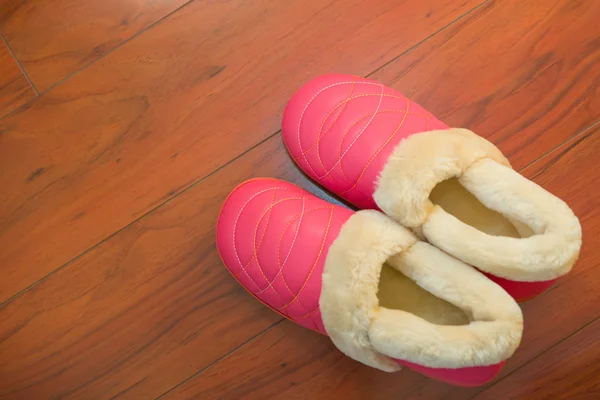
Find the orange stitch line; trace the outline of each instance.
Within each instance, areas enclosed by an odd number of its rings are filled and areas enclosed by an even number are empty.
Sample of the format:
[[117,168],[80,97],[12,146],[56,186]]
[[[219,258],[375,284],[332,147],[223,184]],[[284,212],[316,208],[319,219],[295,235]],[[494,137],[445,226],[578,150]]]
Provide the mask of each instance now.
[[[265,210],[261,216],[261,217],[273,207],[283,202],[290,200],[300,200],[304,197],[292,197],[284,199],[277,201],[279,202],[274,203],[266,210]],[[244,272],[246,272],[245,268],[242,268],[242,270],[233,276],[237,277],[243,273]],[[258,287],[259,289],[260,291],[260,287]]]
[[[356,78],[353,78],[353,81],[350,90],[344,101],[332,108],[323,120],[320,127],[319,131],[319,135],[317,141],[313,146],[316,145],[316,149],[317,157],[322,168],[325,170],[327,169],[324,165],[320,155],[320,144],[323,138],[332,128],[339,119],[343,113],[346,108],[348,103],[351,98],[356,82]],[[343,107],[338,114],[335,119],[329,127],[329,128],[325,133],[321,133],[326,122],[329,117],[343,102]]]
[[[293,293],[289,287],[282,273],[282,270],[284,266],[280,264],[280,252],[282,239],[290,225],[297,219],[305,215],[309,211],[305,211],[293,217],[284,228],[279,238],[278,245],[277,254],[278,270],[273,279],[270,283],[269,286],[273,285],[277,277],[280,273],[284,284],[293,297]],[[292,251],[293,247],[289,249],[288,255]],[[298,231],[300,228],[298,226]]]
[[[318,306],[314,309],[312,311],[308,312],[306,306],[299,301],[298,299],[297,303],[301,305],[307,313],[303,315],[299,316],[293,315],[295,316],[289,315],[288,314],[289,317],[294,319],[295,320],[303,319],[305,318],[309,318],[309,316],[312,323],[313,321],[314,326],[318,329],[319,325],[315,319],[314,320],[313,314],[320,310],[320,307]],[[297,322],[299,321],[294,321]]]
[[[309,317],[312,322],[317,330],[322,331],[319,329],[319,325],[313,316],[316,311],[320,309],[318,304],[317,307],[303,316],[297,317],[295,318],[302,318]],[[322,248],[326,240],[328,232],[335,208],[333,205],[332,209],[328,223],[327,229],[322,244]],[[303,286],[299,291],[298,296],[299,296],[311,275],[317,262],[320,257],[320,252],[311,271]],[[298,299],[297,301],[302,307],[306,312],[306,306]]]
[[[271,188],[262,190],[251,197],[242,207],[236,219],[234,226],[238,224],[237,223],[248,202],[258,195],[267,192],[271,190],[275,190],[280,189],[284,191],[289,190],[285,188],[279,188],[276,186]],[[239,185],[233,190],[227,198],[225,202],[226,204],[229,200],[231,194],[252,180],[250,180]],[[244,267],[240,259],[239,254],[236,249],[235,251],[236,257],[243,270]],[[232,235],[234,242],[234,249],[235,247],[235,238],[236,234],[234,230]]]
[[[302,144],[300,140],[300,130],[304,116],[304,115],[308,108],[317,97],[324,91],[333,87],[341,86],[342,85],[346,85],[350,83],[354,85],[356,81],[356,77],[353,77],[353,82],[342,82],[334,84],[329,85],[323,88],[316,93],[309,101],[305,106],[298,123],[298,130],[297,135],[299,147],[299,151],[302,152]],[[361,82],[366,84],[368,82]]]
[[[254,249],[254,253],[249,260],[244,266],[246,269],[257,255],[258,250],[256,246],[256,241],[255,239],[253,245]],[[271,213],[269,211],[269,214],[267,218],[266,226],[261,236],[258,246],[260,248],[266,232],[268,227],[268,224],[270,220]],[[276,193],[277,193],[277,187],[273,188],[273,193],[270,204],[272,205],[274,201]],[[258,223],[255,228],[255,233],[254,235],[256,240],[256,232],[258,229]],[[259,222],[260,224],[260,220],[259,218]]]
[[[303,213],[297,215],[291,220],[288,223],[284,228],[279,238],[277,252],[278,271],[273,280],[272,280],[270,285],[272,285],[279,274],[281,274],[282,281],[283,281],[285,286],[293,297],[293,293],[286,282],[282,272],[284,265],[280,263],[280,257],[281,243],[286,232],[290,225],[294,222],[299,218],[304,216],[306,212],[301,212]],[[293,249],[293,247],[289,249],[287,258]],[[297,233],[299,232],[300,226],[298,226]]]
[[[321,332],[321,328],[320,330],[319,325],[315,319],[314,315],[313,314],[321,309],[320,308],[317,304],[317,307],[313,310],[303,316],[298,317],[294,317],[298,319],[306,318],[310,317],[310,319],[313,323],[316,329],[320,332]],[[306,306],[305,308],[303,304],[303,308],[306,309]]]
[[[266,212],[265,210],[261,216],[255,228],[253,245],[254,249],[254,253],[249,262],[244,266],[242,266],[242,270],[236,274],[232,274],[237,278],[243,271],[249,279],[260,292],[260,287],[252,277],[247,271],[247,267],[249,266],[251,262],[257,254],[256,243],[256,231],[258,230],[258,226],[263,217]],[[273,190],[273,195],[271,201],[272,205],[278,188],[277,186],[274,187],[269,190]],[[265,275],[261,267],[257,256],[257,261],[258,267],[266,281],[269,282]],[[268,222],[263,233],[263,238],[268,226]],[[279,294],[274,290],[279,297],[282,302],[284,301]],[[270,207],[268,210],[272,209]],[[270,212],[269,217],[270,219]],[[239,254],[238,259],[239,261]],[[241,259],[240,262],[241,265]]]
[[304,315],[300,316],[296,316],[293,318],[306,318],[310,316],[316,312],[320,310],[320,307],[318,307]]
[[[341,102],[334,107],[332,109],[323,121],[319,130],[319,134],[316,142],[303,152],[301,146],[299,150],[303,153],[297,158],[292,157],[296,162],[298,158],[303,157],[305,160],[307,165],[316,177],[318,175],[307,158],[305,157],[308,152],[312,150],[315,146],[319,144],[323,137],[331,128],[335,123],[341,114],[340,112],[333,123],[330,127],[327,132],[321,135],[322,129],[326,121],[329,116],[338,106],[345,102]],[[356,80],[356,78],[353,78],[350,91],[349,96],[352,94]],[[320,155],[317,149],[319,160],[323,169],[326,169],[320,159]],[[300,135],[300,130],[297,134]],[[314,100],[315,96],[311,101]],[[306,107],[305,110],[306,112]]]
[[[308,153],[313,147],[318,145],[322,139],[331,129],[335,123],[339,118],[345,109],[351,97],[355,84],[355,80],[352,84],[350,91],[347,96],[345,100],[341,101],[332,108],[325,117],[322,122],[319,130],[319,134],[316,142],[307,149],[304,154]],[[325,133],[322,133],[323,127],[325,123],[331,114],[342,104],[344,106],[333,122]]]
[[[364,116],[360,118],[351,124],[351,125],[345,132],[342,136],[340,140],[337,158],[338,158],[338,162],[341,159],[342,155],[342,151],[343,143],[347,135],[352,128],[357,124],[367,118],[371,117],[376,113],[372,113]],[[346,181],[351,184],[351,180],[350,179],[347,175],[345,171],[341,162],[341,160],[339,163],[341,172]]]
[[[258,227],[264,216],[268,211],[267,222],[258,245],[259,249],[261,245],[267,230],[270,219],[272,207],[277,191],[277,187],[273,188],[273,192],[270,203],[269,207],[265,210],[258,220],[257,224],[256,224],[254,232],[253,249],[253,254],[250,258],[248,262],[244,266],[244,268],[247,268],[257,255],[258,250],[256,244],[256,234],[258,230]],[[266,278],[267,277],[263,275]]]
[[283,309],[288,306],[295,301],[296,301],[299,296],[302,292],[307,283],[311,276],[319,260],[323,250],[327,238],[331,223],[335,206],[331,204],[331,210],[328,222],[324,236],[322,240],[321,246],[318,254],[309,273],[302,286],[298,292],[292,300],[277,310]]
[[[342,162],[343,158],[348,152],[359,138],[367,129],[371,124],[375,117],[382,103],[384,97],[388,97],[399,98],[398,96],[394,96],[385,94],[384,91],[385,87],[383,85],[379,85],[380,89],[382,90],[378,97],[379,97],[378,104],[374,114],[368,123],[362,129],[356,136],[352,141],[348,147],[348,148],[344,153],[336,162],[331,169],[326,172],[323,176],[317,178],[317,180],[321,180],[328,176],[334,171],[338,164]],[[375,96],[373,93],[371,96]]]
[[[248,277],[258,289],[258,293],[263,293],[269,286],[274,291],[283,304],[285,301],[281,294],[269,283],[268,283],[266,288],[263,290],[254,280],[247,271],[244,267],[238,274],[233,275],[237,278],[244,271]],[[258,229],[258,226],[265,214],[271,210],[277,205],[289,200],[300,200],[304,199],[304,196],[300,197],[293,197],[280,200],[274,203],[271,203],[269,207],[265,210],[263,212],[259,218],[256,226],[254,235],[256,240],[256,233]],[[269,282],[270,282],[261,266],[257,255],[256,258],[258,268],[266,282]],[[278,188],[274,187],[274,194]],[[265,228],[265,232],[267,231],[268,225]],[[291,291],[290,289],[290,294],[294,294]],[[275,193],[272,198],[274,200]],[[255,252],[257,252],[256,249],[255,247]]]
[[[292,220],[290,220],[284,229],[280,236],[278,244],[278,249],[277,258],[279,270],[275,276],[276,278],[281,272],[281,277],[286,287],[290,292],[293,296],[293,293],[289,287],[283,275],[283,269],[284,265],[279,264],[280,260],[280,251],[282,239],[290,225],[299,218],[311,212],[323,209],[327,209],[331,206],[323,206],[319,207],[307,210],[300,214],[295,216]],[[288,254],[294,249],[290,248]],[[271,283],[275,282],[273,280]]]
[[[333,126],[337,121],[343,112],[349,99],[353,92],[356,81],[355,77],[352,83],[350,91],[346,98],[346,100],[339,103],[331,109],[327,115],[323,120],[319,129],[319,133],[316,142],[311,145],[308,149],[304,151],[300,157],[303,157],[306,161],[307,165],[316,177],[318,175],[307,158],[305,157],[308,152],[312,150],[316,146],[318,160],[324,171],[326,168],[324,165],[320,156],[320,151],[319,146],[321,142],[323,137],[330,131]],[[323,127],[325,123],[329,117],[341,104],[344,104],[344,107],[337,116],[336,118],[325,133],[322,133]],[[298,160],[295,157],[294,160]]]
[[[350,101],[358,98],[367,97],[379,96],[380,97],[385,97],[401,99],[405,99],[405,97],[396,96],[388,94],[362,94],[351,98],[349,98],[337,104],[330,112],[330,113],[337,108],[342,105],[344,105]],[[311,145],[308,149],[304,151],[301,155],[291,157],[296,161],[303,157],[319,143],[319,139]]]
[[[256,256],[256,262],[257,266],[263,277],[267,283],[270,282],[261,266],[259,258],[257,254],[258,250],[256,246],[256,235],[260,224],[264,216],[267,211],[265,211],[258,220],[258,221],[255,227],[253,244],[254,248],[254,253],[251,259]],[[267,221],[260,240],[259,249],[262,244],[262,242],[268,228],[272,212],[273,206],[277,191],[277,187],[274,187],[273,193],[268,211]],[[280,293],[273,286],[272,289],[276,294],[279,298],[281,302],[285,302],[282,297]],[[260,287],[258,287],[260,293],[261,291]],[[249,262],[246,267],[251,263]]]
[[[317,207],[309,210],[299,215],[295,216],[293,220],[288,223],[280,237],[278,247],[278,252],[277,259],[279,264],[280,254],[279,256],[280,251],[281,243],[283,237],[289,226],[297,219],[304,215],[314,211],[330,208],[330,206],[320,206],[322,207]],[[281,265],[278,271],[270,285],[272,285],[279,274],[281,274],[281,279],[289,292],[293,297],[294,294],[287,283],[283,274],[283,269],[284,265]],[[307,310],[306,306],[298,299],[297,302],[306,312]],[[293,300],[286,305],[281,308],[283,309],[290,305]],[[288,314],[289,318],[293,318],[289,313]],[[313,322],[318,326],[314,320]],[[292,250],[290,248],[290,253]]]
[[[334,176],[329,174],[338,165],[337,161],[331,170],[321,177],[317,174],[315,170],[309,161],[305,156],[307,152],[311,150],[314,146],[319,144],[322,138],[318,138],[317,141],[306,150],[300,157],[302,157],[306,160],[306,164],[316,179],[318,180],[328,176],[335,182],[337,182]],[[381,98],[385,97],[402,99],[403,97],[398,96],[384,93],[378,94],[369,94],[365,94],[359,95],[349,98],[344,101],[337,104],[330,112],[330,113],[344,103],[344,110],[347,103],[358,98],[365,97],[369,97],[376,96]],[[317,157],[320,159],[320,152],[317,148]],[[350,179],[346,177],[344,172],[345,179],[350,183]],[[321,160],[320,161],[321,166],[326,170]],[[384,86],[378,85],[382,88]],[[297,160],[295,157],[294,159],[296,162]]]
[[[242,269],[237,273],[234,274],[228,267],[228,270],[234,278],[239,279],[239,275],[245,273],[248,278],[256,288],[260,291],[260,287],[249,274],[246,269],[242,263],[240,258],[239,253],[235,245],[235,238],[236,234],[235,229],[233,233],[234,251],[237,259]],[[242,207],[236,219],[234,226],[235,227],[246,206],[249,202],[251,200],[258,195],[269,191],[270,190],[277,190],[288,191],[288,188],[279,188],[278,186],[274,186],[274,187],[267,189],[262,190],[256,194],[251,197]],[[239,188],[248,183],[249,181],[244,183],[237,186],[234,191]],[[226,204],[229,199],[231,194],[226,198]],[[250,291],[247,287],[246,290],[254,295],[254,293]]]
[[[354,122],[352,124],[346,131],[341,138],[339,147],[338,152],[338,161],[342,157],[341,153],[342,153],[343,142],[349,132],[355,125],[364,120],[375,115],[375,113],[371,113],[363,116]],[[341,161],[339,162],[342,175],[344,176],[348,183],[352,183],[351,182],[344,169]],[[382,110],[378,113],[385,113],[406,112],[406,110],[386,109],[388,110]]]
[[[247,267],[251,261],[246,264],[246,266],[242,265],[241,258],[240,260],[239,254],[235,245],[235,230],[233,233],[234,247],[237,259],[240,264],[242,268],[237,274],[231,274],[236,278],[244,272],[248,278],[254,285],[260,291],[260,287],[254,280],[247,271]],[[243,211],[248,202],[246,202],[240,211],[236,220],[235,226],[237,222]],[[276,185],[275,187],[259,192],[259,194],[271,190],[275,191],[279,188]],[[256,195],[251,198],[252,200]],[[252,256],[251,259],[252,261]]]
[[397,127],[393,133],[381,147],[377,151],[371,158],[363,169],[353,186],[349,189],[340,194],[343,195],[355,188],[363,176],[365,172],[368,167],[382,150],[392,139],[397,133],[400,129],[405,121],[407,116],[410,103],[408,98],[406,98],[407,103],[406,106],[406,110],[400,123]]

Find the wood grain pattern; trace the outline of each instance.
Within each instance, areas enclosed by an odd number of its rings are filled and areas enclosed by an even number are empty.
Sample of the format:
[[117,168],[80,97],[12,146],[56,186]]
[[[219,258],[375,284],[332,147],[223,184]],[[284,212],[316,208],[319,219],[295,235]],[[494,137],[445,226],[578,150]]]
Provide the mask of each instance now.
[[0,309],[0,399],[74,398],[85,399],[117,397],[135,399],[154,398],[189,376],[213,362],[279,320],[279,316],[248,295],[230,275],[222,264],[215,247],[215,225],[220,207],[233,186],[255,176],[273,176],[297,183],[321,197],[328,197],[292,166],[279,138],[272,138],[241,158],[215,173],[176,199],[133,224]]
[[475,397],[474,400],[495,400],[499,398],[509,400],[530,399],[577,400],[596,399],[600,397],[600,351],[598,347],[598,338],[600,338],[600,319],[592,323],[540,356],[527,363],[518,374],[513,374],[505,379],[501,385],[496,385]]
[[[258,399],[351,399],[361,400],[373,398],[380,399],[406,399],[406,393],[398,383],[398,374],[387,374],[365,366],[345,356],[336,349],[328,338],[311,331],[303,329],[289,321],[285,320],[224,359],[165,395],[162,399],[243,400]],[[404,373],[417,381],[422,379],[411,371]]]
[[[245,345],[229,356],[171,391],[166,398],[232,399],[277,398],[304,399],[309,392],[314,399],[364,399],[368,392],[377,393],[377,399],[470,399],[483,389],[463,389],[430,380],[408,370],[390,375],[377,372],[348,359],[340,359],[341,355],[328,340],[285,321],[280,325]],[[550,291],[523,306],[525,318],[525,335],[520,348],[506,366],[502,376],[510,372],[519,376],[524,363],[576,331],[582,326],[600,317],[600,311],[597,306],[600,300],[600,274],[596,273],[598,255],[590,245],[600,238],[600,217],[598,213],[600,202],[600,193],[590,193],[589,189],[598,178],[600,158],[592,156],[600,151],[600,124],[530,166],[523,173],[567,201],[581,219],[586,243],[575,269]],[[492,382],[500,394],[505,382],[501,380]],[[260,359],[252,364],[246,360]],[[548,397],[537,397],[541,400]]]
[[35,96],[35,93],[2,39],[0,37],[0,118],[23,104]]
[[190,0],[94,0],[90,1],[72,0],[44,1],[32,0],[0,0],[0,30],[12,47],[17,58],[21,63],[39,92],[44,91],[91,62],[96,60],[123,42],[184,4]]
[[476,5],[475,1],[452,2],[396,0],[369,3],[359,0],[340,3],[332,1],[230,1],[194,2],[38,99],[0,123],[0,186],[12,188],[6,199],[0,202],[0,269],[5,279],[0,281],[0,301],[6,300],[106,237],[157,206],[278,130],[282,110],[288,98],[305,81],[318,74],[333,71],[367,74]]
[[469,128],[497,144],[516,168],[521,168],[557,146],[597,120],[600,114],[600,2],[580,0],[543,1],[535,0],[505,0],[490,2],[463,20],[387,66],[373,76],[411,97],[450,125]]

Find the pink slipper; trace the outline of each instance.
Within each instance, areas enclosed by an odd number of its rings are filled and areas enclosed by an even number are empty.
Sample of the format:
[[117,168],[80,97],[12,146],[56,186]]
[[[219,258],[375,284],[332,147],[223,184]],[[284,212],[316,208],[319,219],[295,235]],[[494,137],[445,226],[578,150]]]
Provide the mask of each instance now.
[[396,371],[403,365],[430,377],[461,386],[479,386],[495,377],[520,342],[523,325],[521,310],[508,294],[478,271],[417,238],[413,234],[378,211],[368,210],[354,212],[344,207],[328,203],[289,183],[273,179],[255,179],[238,186],[227,198],[219,216],[217,231],[217,247],[224,263],[235,278],[256,298],[285,317],[303,326],[329,336],[335,345],[348,356],[367,365],[389,372]]
[[531,298],[546,290],[556,279],[569,271],[577,259],[581,243],[581,228],[577,218],[565,203],[512,169],[508,161],[494,145],[466,129],[449,128],[421,107],[401,94],[375,81],[346,75],[326,75],[314,79],[299,90],[289,102],[284,113],[282,130],[285,144],[293,158],[303,171],[320,184],[359,208],[379,209],[437,247],[486,273],[519,301]]

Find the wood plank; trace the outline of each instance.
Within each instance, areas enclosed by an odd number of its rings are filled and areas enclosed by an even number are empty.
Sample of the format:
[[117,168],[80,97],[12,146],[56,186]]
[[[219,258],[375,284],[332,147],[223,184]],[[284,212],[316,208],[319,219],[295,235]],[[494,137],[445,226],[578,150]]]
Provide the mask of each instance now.
[[476,1],[453,2],[393,0],[372,3],[356,0],[341,3],[333,1],[252,1],[230,0],[215,2],[193,2],[67,81],[0,122],[0,187],[12,188],[0,202],[0,300],[6,300],[108,236],[165,201],[278,130],[282,110],[289,96],[305,81],[321,73],[336,71],[365,75],[476,5]]
[[490,2],[458,24],[438,35],[384,68],[373,76],[408,95],[450,125],[466,127],[496,143],[509,158],[515,168],[521,168],[562,143],[595,121],[600,113],[600,2],[580,0],[541,1],[537,0],[507,0]]
[[101,57],[125,41],[186,3],[190,0],[161,0],[157,1],[143,0],[89,0],[85,1],[75,0],[41,1],[37,0],[0,0],[0,29],[39,92],[44,91],[85,66]]
[[215,247],[215,225],[221,205],[233,187],[253,176],[273,176],[295,182],[324,198],[328,196],[305,179],[292,164],[279,138],[272,138],[241,158],[220,170],[169,203],[125,229],[0,309],[0,399],[30,399],[67,398],[84,399],[117,397],[136,399],[154,398],[189,376],[213,362],[279,320],[279,316],[248,295],[229,274],[221,262]]
[[35,93],[2,39],[0,37],[0,119],[11,111],[17,108],[35,96]]
[[[342,356],[327,339],[286,321],[180,385],[168,394],[167,398],[230,399],[272,398],[273,394],[280,393],[282,398],[296,399],[309,398],[344,399],[364,399],[367,393],[377,393],[377,399],[469,399],[483,389],[458,388],[430,380],[408,370],[392,375],[377,372]],[[600,192],[590,192],[600,169],[600,158],[593,156],[600,151],[600,124],[532,165],[522,172],[568,202],[581,220],[586,244],[574,270],[550,291],[523,305],[525,318],[525,333],[521,346],[505,368],[502,376],[517,369],[513,374],[518,376],[525,367],[516,369],[529,360],[600,316],[597,305],[600,301],[600,274],[596,273],[599,257],[590,244],[596,242],[600,237]],[[492,382],[500,388],[504,385],[503,380]]]
[[[398,389],[397,381],[399,374],[387,374],[365,366],[345,356],[336,350],[329,339],[317,333],[303,329],[289,321],[285,320],[213,366],[166,394],[161,400],[173,399],[232,400],[268,399],[342,399],[346,400],[383,399],[408,399],[407,393]],[[421,379],[415,374],[409,371],[401,374],[411,375],[411,379]]]
[[598,338],[600,338],[600,319],[592,323],[538,357],[526,364],[518,373],[512,374],[503,381],[501,385],[495,385],[474,398],[474,400],[519,399],[544,400],[548,399],[559,400],[587,399],[592,400],[600,397],[600,351],[598,347]]

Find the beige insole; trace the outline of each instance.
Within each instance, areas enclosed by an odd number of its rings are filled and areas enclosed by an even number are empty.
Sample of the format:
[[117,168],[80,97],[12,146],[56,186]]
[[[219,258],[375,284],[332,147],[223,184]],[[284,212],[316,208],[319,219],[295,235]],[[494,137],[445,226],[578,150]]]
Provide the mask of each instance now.
[[435,204],[440,206],[448,213],[454,216],[463,222],[487,234],[497,236],[504,236],[518,238],[529,236],[532,234],[531,230],[526,226],[519,224],[520,233],[511,222],[501,214],[488,208],[484,205],[472,194],[461,185],[457,178],[453,178],[437,184],[430,195],[430,200]]
[[439,298],[423,289],[403,274],[384,263],[381,273],[379,284],[378,297],[380,306],[386,308],[406,311],[422,318],[432,323],[440,325],[465,325],[470,322],[468,316],[459,308],[444,300]]
[[[400,272],[384,264],[380,278],[378,295],[380,306],[390,309],[394,309],[406,311],[418,316],[432,323],[443,325],[464,325],[469,323],[469,318],[461,309],[421,288],[414,282]],[[448,213],[453,215],[461,221],[489,235],[519,238],[531,236],[533,233],[529,227],[517,222],[513,223],[501,214],[486,207],[476,197],[463,187],[455,177],[437,184],[430,196],[432,203],[439,205]]]

